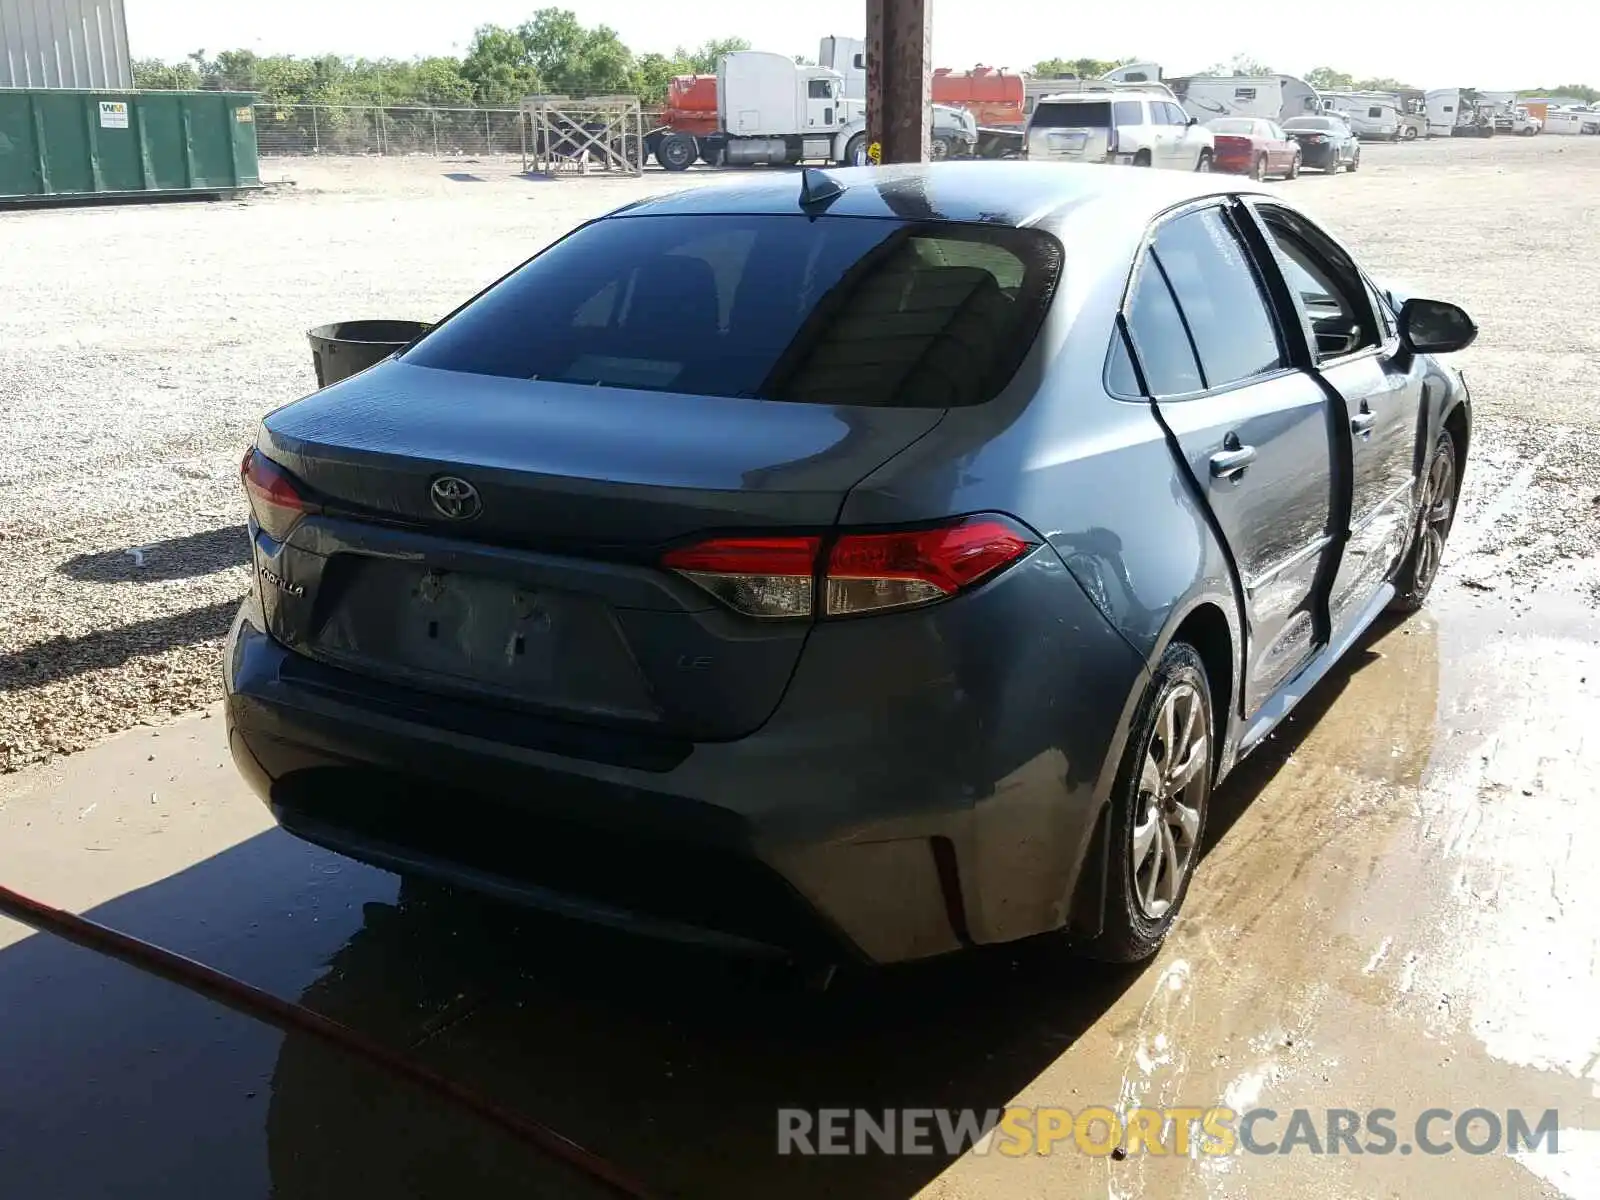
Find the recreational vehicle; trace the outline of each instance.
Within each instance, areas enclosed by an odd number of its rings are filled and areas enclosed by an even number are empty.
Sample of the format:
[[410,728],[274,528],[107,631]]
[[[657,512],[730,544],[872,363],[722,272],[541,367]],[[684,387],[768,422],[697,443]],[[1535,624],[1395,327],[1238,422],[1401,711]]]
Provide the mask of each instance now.
[[1322,104],[1324,111],[1343,115],[1357,136],[1363,139],[1395,141],[1400,138],[1400,113],[1395,97],[1389,94],[1367,92],[1323,93]]
[[1296,116],[1314,115],[1320,110],[1317,92],[1303,81],[1289,75],[1167,77],[1155,63],[1129,64],[1108,73],[1104,79],[1128,83],[1163,82],[1173,91],[1188,115],[1203,123],[1220,118],[1245,118],[1262,119],[1280,123]]
[[1495,134],[1494,121],[1489,111],[1481,104],[1478,91],[1468,88],[1433,89],[1425,94],[1430,136],[1441,137],[1486,137]]

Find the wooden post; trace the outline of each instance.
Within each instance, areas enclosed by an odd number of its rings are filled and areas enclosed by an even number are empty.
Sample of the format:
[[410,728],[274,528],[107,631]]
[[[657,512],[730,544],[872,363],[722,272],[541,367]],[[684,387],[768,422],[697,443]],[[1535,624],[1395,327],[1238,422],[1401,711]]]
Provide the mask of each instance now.
[[880,145],[882,163],[927,162],[930,142],[931,0],[867,0],[866,55],[868,143]]

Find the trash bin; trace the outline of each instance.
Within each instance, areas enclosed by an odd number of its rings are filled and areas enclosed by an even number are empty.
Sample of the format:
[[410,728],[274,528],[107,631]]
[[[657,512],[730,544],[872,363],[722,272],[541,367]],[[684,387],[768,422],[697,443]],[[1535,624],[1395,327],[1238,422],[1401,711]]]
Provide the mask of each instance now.
[[354,320],[316,327],[307,333],[311,344],[318,388],[326,387],[368,368],[402,349],[432,328],[428,323],[405,320]]

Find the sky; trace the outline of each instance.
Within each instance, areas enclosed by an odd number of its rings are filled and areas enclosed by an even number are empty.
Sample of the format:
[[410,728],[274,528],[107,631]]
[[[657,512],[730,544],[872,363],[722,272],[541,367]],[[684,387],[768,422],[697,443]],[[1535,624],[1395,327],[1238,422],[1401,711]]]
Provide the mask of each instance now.
[[[1140,58],[1176,75],[1193,73],[1242,54],[1290,75],[1327,65],[1363,77],[1393,77],[1423,88],[1459,86],[1496,90],[1585,82],[1600,86],[1600,5],[1594,0],[1544,0],[1530,9],[1535,19],[1510,21],[1500,0],[1384,4],[1274,3],[1270,0],[1141,0],[1136,4],[1050,0],[933,0],[933,65],[963,69],[980,63],[1020,70],[1046,57]],[[125,0],[132,53],[137,58],[179,59],[194,50],[251,49],[257,52],[400,58],[462,53],[481,24],[515,25],[547,3],[571,8],[585,24],[610,24],[636,53],[697,44],[713,37],[744,36],[755,48],[814,57],[823,35],[862,36],[864,0],[456,0],[276,0],[269,5],[229,0]]]

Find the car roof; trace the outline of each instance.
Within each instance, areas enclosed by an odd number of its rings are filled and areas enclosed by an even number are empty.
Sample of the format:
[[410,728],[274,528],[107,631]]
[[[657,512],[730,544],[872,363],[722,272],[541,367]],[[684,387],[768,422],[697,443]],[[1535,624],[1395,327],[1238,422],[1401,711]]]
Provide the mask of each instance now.
[[[833,169],[821,173],[844,188],[834,199],[816,204],[812,210],[836,216],[995,224],[1020,227],[1038,224],[1047,218],[1100,205],[1114,206],[1123,217],[1143,215],[1147,219],[1189,199],[1256,190],[1239,180],[1222,181],[1207,173],[1136,170],[1094,165],[1007,161],[964,161]],[[721,182],[643,199],[610,213],[608,219],[660,215],[799,214],[804,171],[764,171]]]
[[1147,99],[1173,102],[1173,95],[1163,89],[1149,88],[1119,88],[1117,89],[1091,90],[1075,92],[1052,93],[1040,97],[1037,103],[1099,102],[1114,99]]

